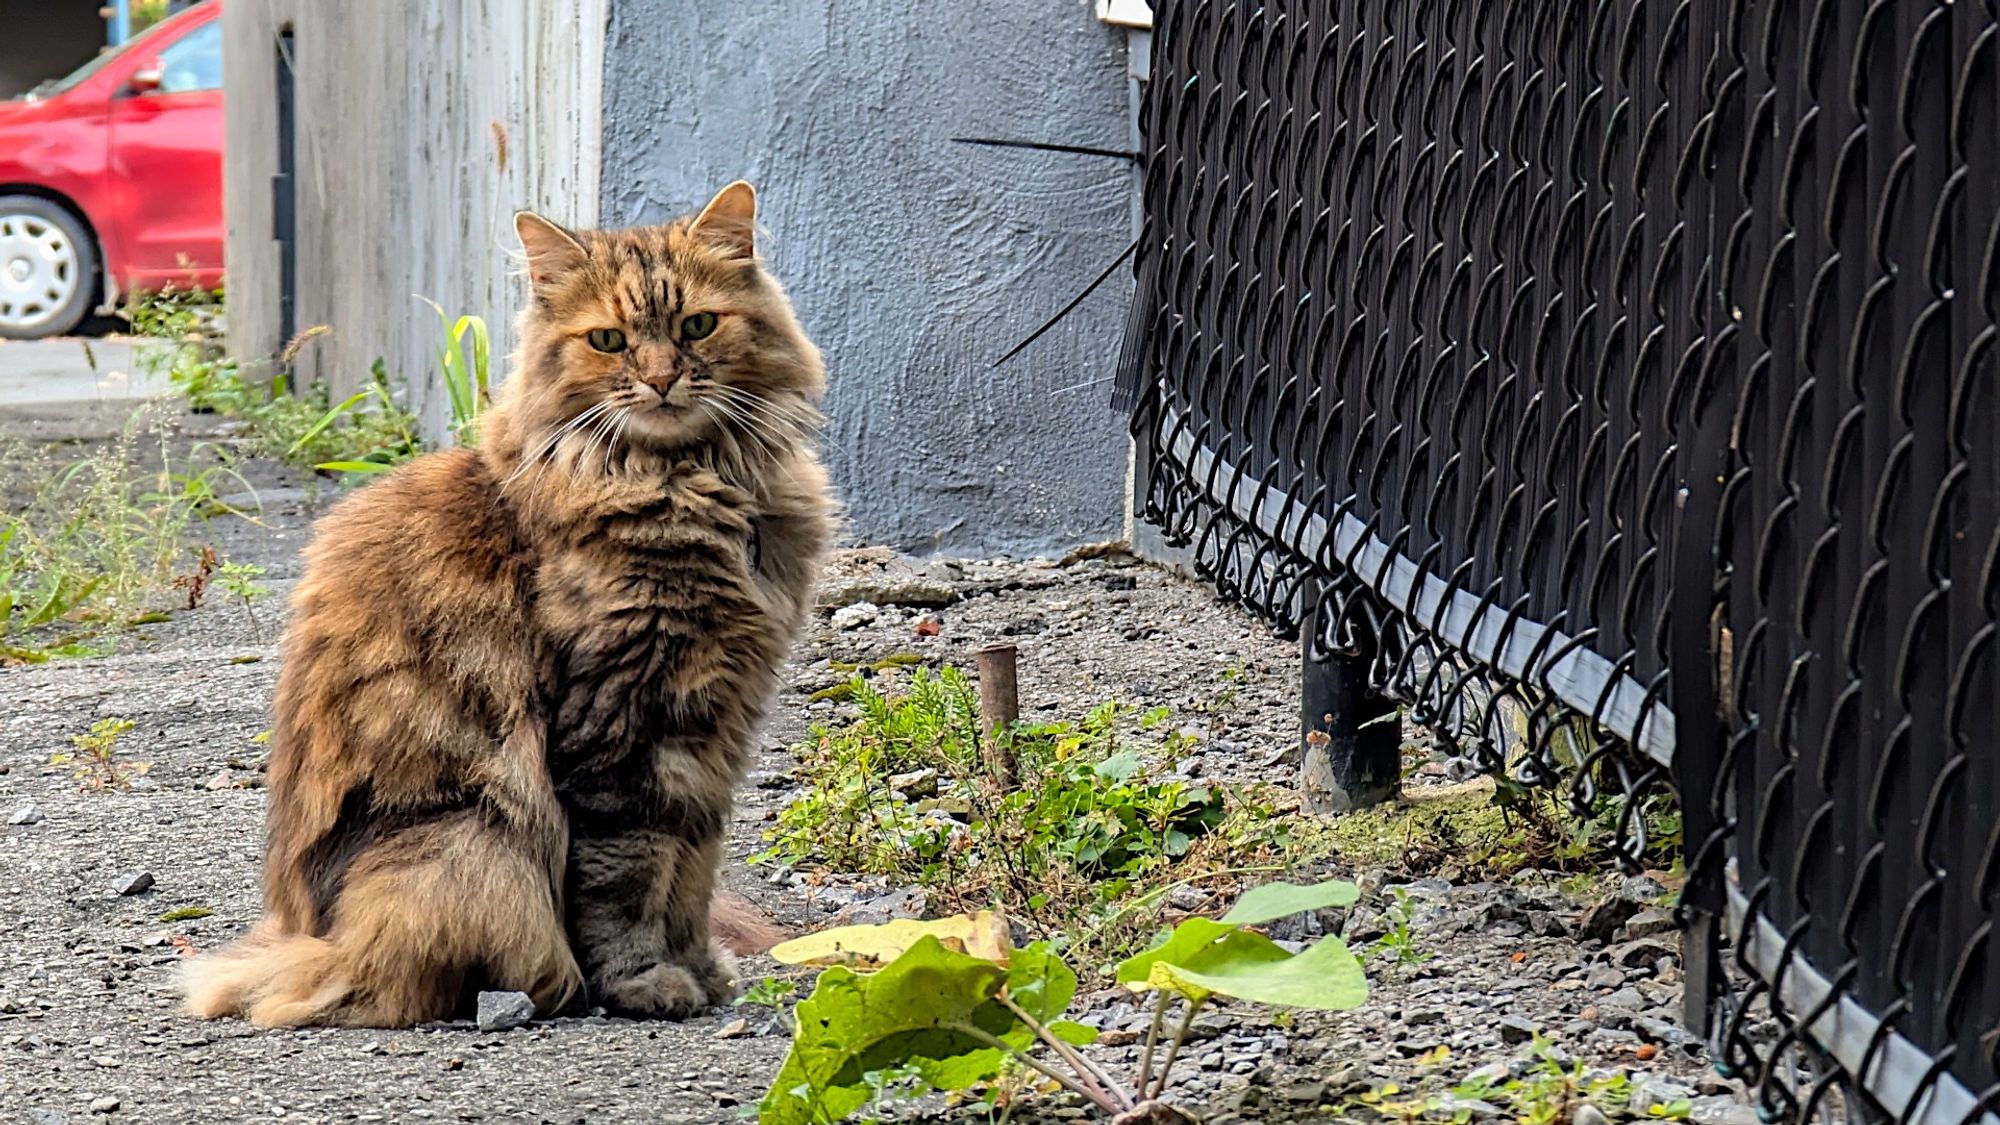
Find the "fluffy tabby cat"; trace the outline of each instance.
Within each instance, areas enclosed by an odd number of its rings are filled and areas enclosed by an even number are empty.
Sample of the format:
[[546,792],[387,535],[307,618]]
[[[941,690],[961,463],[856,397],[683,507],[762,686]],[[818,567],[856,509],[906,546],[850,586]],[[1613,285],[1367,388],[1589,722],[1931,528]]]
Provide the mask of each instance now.
[[516,216],[532,279],[514,374],[485,422],[481,447],[428,454],[342,502],[320,522],[294,602],[272,740],[264,919],[240,942],[190,966],[188,1008],[204,1018],[241,1012],[258,1025],[403,1026],[449,1016],[474,988],[525,990],[545,1013],[580,994],[617,1012],[674,1018],[731,995],[733,962],[711,937],[711,901],[730,804],[788,644],[804,617],[834,511],[812,443],[824,379],[819,355],[755,254],[755,193],[736,182],[695,218],[656,228],[571,233],[531,213]]

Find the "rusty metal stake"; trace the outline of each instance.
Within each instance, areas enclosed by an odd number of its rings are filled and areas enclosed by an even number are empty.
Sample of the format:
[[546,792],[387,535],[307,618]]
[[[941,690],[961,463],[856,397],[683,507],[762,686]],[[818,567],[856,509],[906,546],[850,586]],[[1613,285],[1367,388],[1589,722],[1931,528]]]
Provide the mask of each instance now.
[[1017,648],[1014,644],[997,643],[982,647],[975,654],[983,733],[986,739],[987,762],[1003,791],[1012,789],[1015,784],[1018,764],[1011,742],[1011,726],[1019,717],[1017,677]]

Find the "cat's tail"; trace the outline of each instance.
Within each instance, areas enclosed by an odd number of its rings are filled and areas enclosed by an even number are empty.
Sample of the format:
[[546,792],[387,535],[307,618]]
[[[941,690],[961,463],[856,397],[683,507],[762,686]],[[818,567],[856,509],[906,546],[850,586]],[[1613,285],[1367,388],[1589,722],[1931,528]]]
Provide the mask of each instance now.
[[[281,931],[267,918],[236,943],[187,963],[180,978],[187,1013],[205,1020],[239,1015],[259,1027],[336,1026],[401,1028],[451,1015],[466,977],[450,965],[470,963],[470,958],[452,955],[446,934],[426,934],[422,943],[387,941],[381,932],[334,931],[326,937]],[[529,995],[537,1012],[555,1013],[581,990],[581,975],[558,931],[555,947],[502,953],[494,960],[504,977]]]
[[726,949],[737,955],[752,955],[766,952],[789,935],[775,924],[765,913],[742,896],[726,891],[718,891],[711,902],[710,923],[711,936]]
[[207,1020],[240,1014],[259,1026],[295,1026],[321,1022],[325,1014],[340,1008],[354,991],[356,976],[332,941],[308,935],[278,933],[267,919],[239,941],[219,951],[200,956],[185,966],[180,977],[187,1013]]

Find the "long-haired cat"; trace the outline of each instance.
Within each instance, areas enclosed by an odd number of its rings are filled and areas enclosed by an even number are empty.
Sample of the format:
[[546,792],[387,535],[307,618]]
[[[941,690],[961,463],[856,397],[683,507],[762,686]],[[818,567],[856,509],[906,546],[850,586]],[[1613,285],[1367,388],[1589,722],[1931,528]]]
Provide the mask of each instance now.
[[755,252],[755,193],[736,182],[696,216],[664,227],[572,233],[527,212],[516,217],[531,282],[514,373],[485,422],[480,447],[427,454],[343,501],[320,522],[294,602],[273,726],[264,917],[242,941],[189,966],[188,1009],[205,1018],[241,1012],[258,1025],[402,1026],[450,1016],[474,988],[523,990],[547,1013],[581,993],[616,1012],[672,1018],[729,997],[734,965],[712,939],[711,905],[725,824],[787,645],[802,622],[835,511],[814,450],[822,361]]

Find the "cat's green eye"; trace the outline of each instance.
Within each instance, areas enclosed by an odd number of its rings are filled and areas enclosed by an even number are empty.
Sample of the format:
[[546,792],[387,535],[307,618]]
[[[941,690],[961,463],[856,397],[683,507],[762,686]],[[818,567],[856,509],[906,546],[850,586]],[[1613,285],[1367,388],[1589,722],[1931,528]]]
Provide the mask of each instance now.
[[691,341],[703,339],[713,333],[717,325],[717,316],[711,312],[700,312],[686,315],[681,322],[681,334],[684,339]]
[[613,354],[625,351],[628,343],[622,330],[611,328],[592,329],[587,336],[587,340],[592,348],[602,353]]

